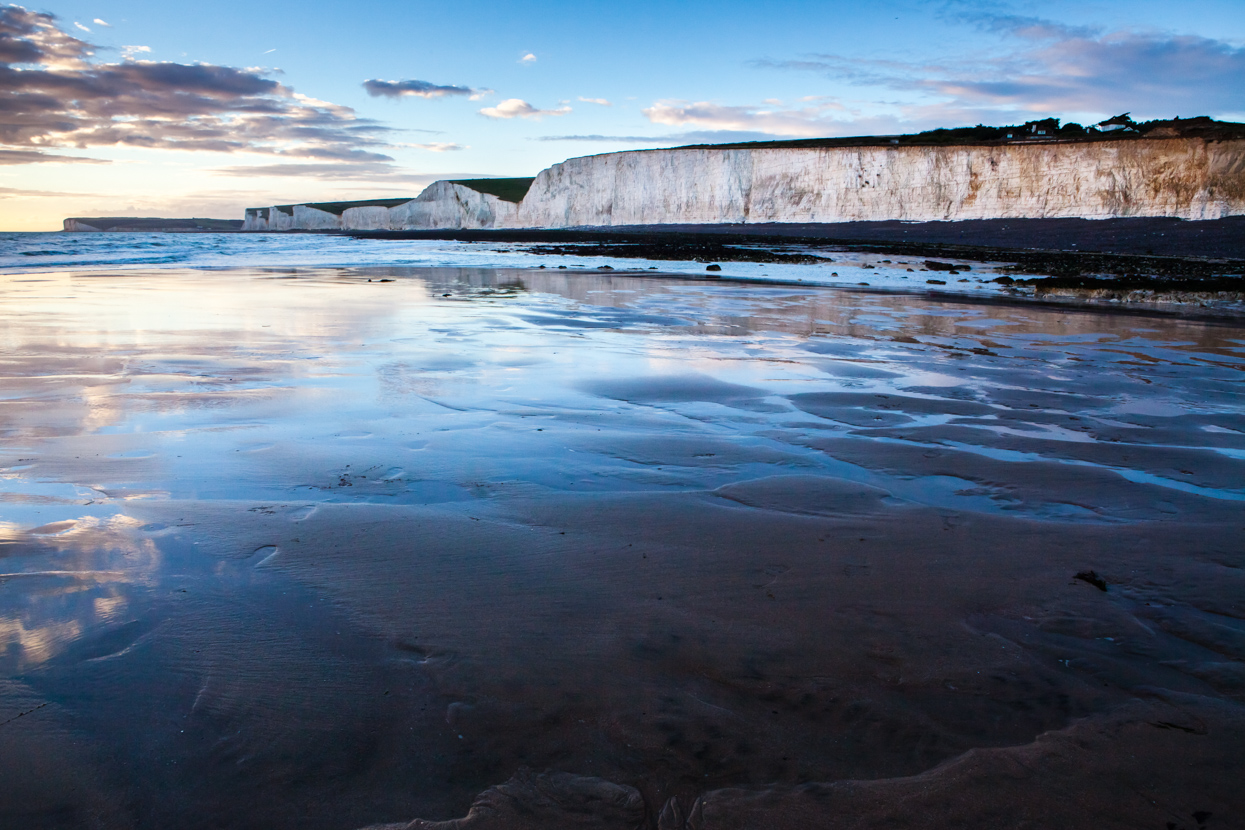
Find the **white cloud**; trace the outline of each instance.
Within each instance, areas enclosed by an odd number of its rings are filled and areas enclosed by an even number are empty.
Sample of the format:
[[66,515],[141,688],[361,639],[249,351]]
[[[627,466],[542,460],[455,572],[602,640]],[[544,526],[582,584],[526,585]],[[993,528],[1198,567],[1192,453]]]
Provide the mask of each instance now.
[[579,97],[578,100],[582,102],[595,104],[603,106],[612,106],[612,104],[609,100],[602,98],[597,98]]
[[544,116],[561,116],[572,111],[571,107],[563,106],[553,110],[542,110],[521,99],[508,99],[501,102],[496,106],[479,109],[480,114],[493,119],[511,119],[515,118],[538,119]]
[[73,25],[80,30],[85,32],[89,32],[92,30],[79,22],[75,21]]
[[399,145],[407,147],[426,150],[433,152],[444,152],[459,151],[467,149],[466,145],[448,142],[435,142],[433,143],[422,143]]
[[128,61],[133,60],[137,54],[142,54],[151,53],[151,48],[147,46],[137,45],[128,45],[122,47],[123,58]]
[[95,197],[101,195],[93,193],[60,192],[52,191],[32,190],[4,187],[0,187],[0,199],[21,198],[54,198],[77,197]]
[[106,28],[112,28],[111,24],[110,24],[99,18],[96,18],[92,21],[97,25]]
[[843,122],[826,116],[829,111],[843,112],[845,108],[837,102],[821,99],[819,103],[799,109],[775,109],[753,106],[729,106],[706,102],[660,101],[641,111],[653,123],[671,126],[692,126],[710,130],[758,132],[771,135],[810,137],[823,136],[835,131]]
[[946,118],[957,114],[963,123],[996,122],[1002,117],[1062,114],[1066,116],[1102,116],[1130,110],[1137,119],[1209,114],[1222,118],[1245,107],[1245,48],[1228,40],[1131,29],[1112,31],[1023,16],[976,14],[951,18],[1003,39],[998,45],[984,41],[975,54],[949,56],[942,60],[907,61],[901,58],[881,59],[844,54],[809,55],[797,60],[757,60],[753,66],[810,71],[869,87],[899,91],[916,97],[897,105],[875,100],[872,106],[890,110],[906,120],[918,113],[928,117],[940,109]]
[[707,144],[764,141],[772,140],[773,136],[765,133],[732,131],[690,131],[657,136],[603,135],[599,134],[563,135],[548,135],[530,139],[543,142],[568,142],[624,144],[641,144],[653,146],[681,144]]
[[518,62],[522,64],[531,64],[537,62],[537,56],[533,53],[529,53],[531,52],[525,54],[520,58]]
[[[330,180],[369,183],[369,187],[417,185],[422,188],[439,179],[479,178],[481,173],[417,173],[389,164],[311,163],[275,163],[257,165],[251,164],[220,168],[216,168],[212,172],[224,176],[253,179],[259,177]],[[298,199],[279,199],[272,201],[257,197],[253,192],[246,200],[257,205],[283,204],[300,201]]]

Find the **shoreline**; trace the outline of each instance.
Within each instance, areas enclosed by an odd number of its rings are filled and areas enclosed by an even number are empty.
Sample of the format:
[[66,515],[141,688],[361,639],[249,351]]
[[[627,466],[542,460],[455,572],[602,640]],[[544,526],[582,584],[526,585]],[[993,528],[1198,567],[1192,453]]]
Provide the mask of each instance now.
[[[833,262],[832,253],[879,254],[947,259],[911,271],[956,273],[973,269],[962,262],[994,264],[999,275],[991,279],[1016,299],[1100,309],[1129,309],[1213,317],[1245,317],[1245,216],[1197,224],[1176,220],[978,220],[936,223],[846,223],[839,225],[764,225],[636,226],[628,228],[585,228],[556,230],[380,231],[346,233],[353,238],[376,240],[448,239],[465,242],[499,242],[517,246],[508,250],[536,255],[586,256],[706,263],[759,263],[801,265]],[[1020,233],[1059,247],[1043,248],[998,247],[997,242],[1014,241]],[[964,295],[934,278],[926,282],[938,293]],[[1200,247],[1207,256],[1177,253]]]
[[884,221],[805,224],[800,223],[648,225],[538,229],[458,229],[387,231],[328,231],[360,239],[414,239],[477,242],[582,243],[686,243],[731,238],[730,244],[808,245],[856,247],[874,252],[937,253],[968,256],[969,252],[1026,255],[1049,254],[1131,256],[1201,260],[1245,260],[1245,215],[1216,220],[1190,221],[1171,218],[1081,219],[1002,219],[925,222]]
[[[686,278],[736,278],[754,284],[818,285],[952,296],[990,296],[1011,301],[1208,318],[1245,317],[1245,217],[1209,222],[1170,220],[1053,220],[757,226],[639,226],[627,228],[521,229],[360,232],[327,231],[241,232],[251,234],[331,237],[292,244],[288,256],[275,261],[267,243],[257,263],[239,249],[243,261],[219,263],[223,267],[279,265],[321,267],[420,263],[431,256],[430,265],[457,250],[482,267],[540,268],[541,258],[552,268],[661,272]],[[66,234],[86,244],[80,257],[71,249],[46,250],[42,241],[28,251],[17,251],[5,273],[35,273],[59,269],[146,268],[161,264],[137,253],[130,262],[127,239],[107,236],[108,262],[91,262],[101,234]],[[988,243],[1014,241],[1017,233],[1055,248],[1002,247]],[[426,254],[386,242],[455,243]],[[1196,244],[1217,257],[1174,254]],[[216,267],[216,263],[185,261],[176,267]],[[45,255],[65,256],[69,262],[39,261]],[[1131,253],[1145,244],[1157,253]]]

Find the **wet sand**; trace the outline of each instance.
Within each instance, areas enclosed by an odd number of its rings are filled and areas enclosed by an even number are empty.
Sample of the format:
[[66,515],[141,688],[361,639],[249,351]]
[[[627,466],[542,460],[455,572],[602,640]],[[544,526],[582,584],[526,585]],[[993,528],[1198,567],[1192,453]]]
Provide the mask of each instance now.
[[384,824],[496,828],[1233,827],[1245,820],[1245,411],[1240,398],[1245,329],[1238,323],[811,287],[740,285],[600,272],[393,268],[65,273],[4,277],[0,431],[0,827],[356,828]]

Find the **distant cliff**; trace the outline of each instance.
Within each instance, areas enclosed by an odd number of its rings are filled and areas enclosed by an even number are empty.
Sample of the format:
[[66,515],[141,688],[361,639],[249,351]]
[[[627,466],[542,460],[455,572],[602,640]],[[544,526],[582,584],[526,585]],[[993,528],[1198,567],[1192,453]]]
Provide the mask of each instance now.
[[414,199],[391,199],[301,204],[246,209],[243,229],[248,231],[313,230],[335,229],[356,230],[423,228],[436,229],[515,227],[517,207],[535,179],[529,178],[498,178],[494,179],[453,180],[435,182]]
[[63,230],[69,232],[232,232],[241,230],[244,224],[243,220],[209,219],[176,219],[121,217],[77,217],[64,219]]
[[[674,224],[829,223],[888,220],[935,221],[980,219],[1168,217],[1201,221],[1245,214],[1245,126],[1200,119],[1157,123],[1147,134],[1116,132],[1071,137],[1052,118],[1050,135],[1036,121],[1030,134],[971,141],[973,131],[946,131],[889,139],[832,139],[621,152],[571,159],[541,172],[534,180],[483,180],[434,183],[415,200],[355,204],[334,213],[312,205],[248,210],[246,229],[328,228],[386,230],[472,228],[552,228]],[[529,183],[507,189],[496,182]]]

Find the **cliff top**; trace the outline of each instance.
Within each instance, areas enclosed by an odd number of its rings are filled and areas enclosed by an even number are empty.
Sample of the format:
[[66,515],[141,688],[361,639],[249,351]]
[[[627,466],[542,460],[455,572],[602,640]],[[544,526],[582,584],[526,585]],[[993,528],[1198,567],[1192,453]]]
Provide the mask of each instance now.
[[458,180],[450,180],[450,183],[460,185],[481,193],[492,195],[504,201],[519,203],[527,193],[534,181],[534,177],[519,177],[517,178],[493,178]]
[[1054,118],[1017,125],[996,127],[981,125],[973,127],[937,129],[914,134],[862,136],[716,144],[687,145],[670,149],[740,149],[881,146],[940,146],[1056,142],[1091,142],[1157,138],[1202,138],[1208,140],[1238,139],[1245,138],[1245,123],[1217,121],[1206,116],[1183,119],[1156,120],[1139,123],[1133,122],[1126,113],[1088,128],[1076,123],[1062,124]]
[[[292,217],[295,207],[300,206],[314,209],[340,216],[348,208],[373,206],[392,207],[411,201],[414,197],[399,198],[311,203],[302,203],[272,206],[277,210]],[[262,212],[266,218],[269,208],[248,208],[246,212],[250,215],[256,215]]]
[[[415,197],[309,203],[302,203],[250,208],[246,209],[247,215],[267,217],[269,210],[275,209],[292,217],[295,206],[311,208],[340,216],[349,208],[376,206],[390,208],[412,201]],[[516,203],[520,202],[529,190],[534,178],[480,178],[482,179],[448,180],[453,184],[464,186],[481,193],[493,195],[502,200]]]

